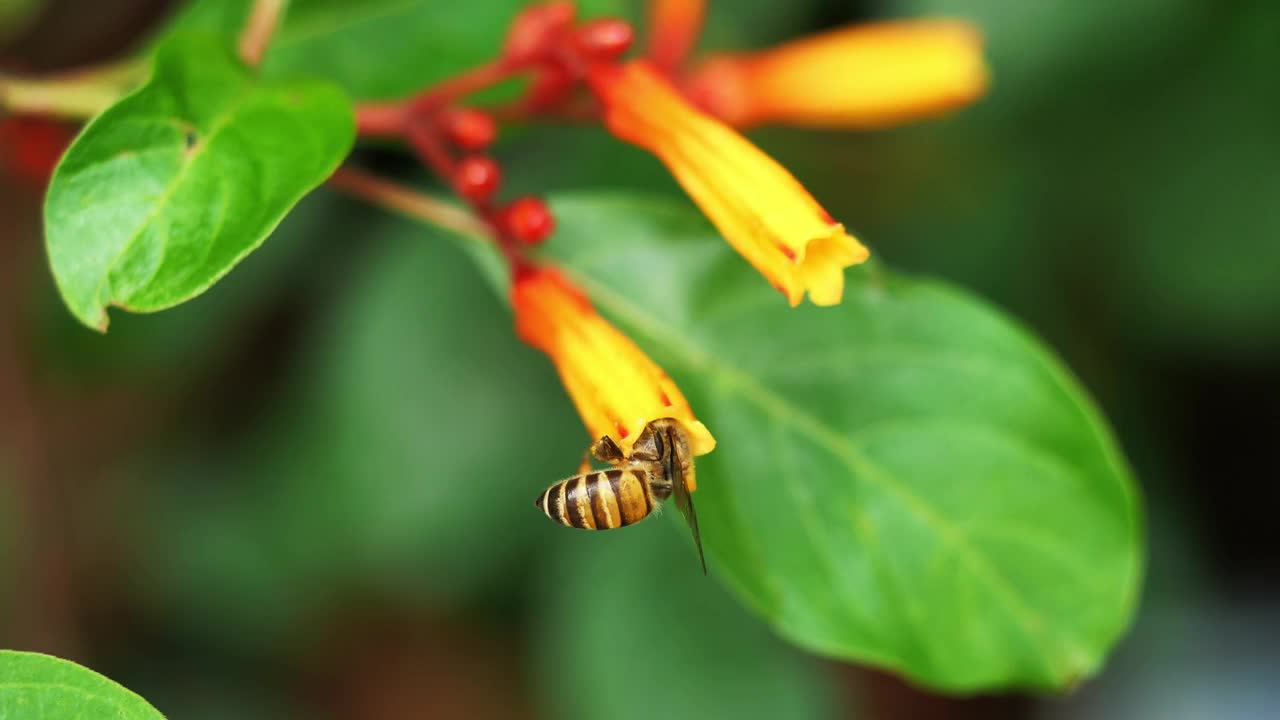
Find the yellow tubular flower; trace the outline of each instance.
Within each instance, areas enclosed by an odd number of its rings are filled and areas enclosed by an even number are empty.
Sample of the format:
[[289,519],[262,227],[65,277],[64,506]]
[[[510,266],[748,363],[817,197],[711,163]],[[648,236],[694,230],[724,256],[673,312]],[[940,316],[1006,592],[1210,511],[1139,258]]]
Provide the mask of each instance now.
[[587,297],[558,272],[548,267],[525,268],[517,273],[512,292],[517,332],[523,341],[549,355],[593,440],[608,435],[628,455],[639,433],[651,421],[662,418],[675,418],[684,426],[694,455],[707,454],[717,443],[704,425],[694,417],[691,407],[672,379],[626,336],[597,313]]
[[807,291],[814,305],[839,304],[844,288],[843,268],[865,261],[869,252],[830,216],[789,172],[731,128],[691,106],[642,60],[622,66],[593,67],[588,81],[604,107],[606,123],[612,134],[655,153],[718,229],[727,241],[780,291],[793,307],[799,304]]
[[986,90],[989,77],[979,30],[967,22],[949,20],[904,20],[859,25],[798,40],[758,53],[713,56],[687,75],[682,86],[696,103],[732,125],[742,127],[771,123],[833,128],[874,128],[937,114],[971,103]]
[[649,4],[648,23],[649,35],[647,56],[659,70],[669,72],[679,67],[695,45],[702,26],[706,8],[706,0],[652,0]]

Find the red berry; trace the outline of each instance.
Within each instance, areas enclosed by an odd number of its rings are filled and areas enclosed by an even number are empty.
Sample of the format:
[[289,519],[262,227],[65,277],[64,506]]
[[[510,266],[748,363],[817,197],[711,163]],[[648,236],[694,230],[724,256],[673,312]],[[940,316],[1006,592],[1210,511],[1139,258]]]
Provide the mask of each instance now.
[[504,211],[505,226],[514,238],[528,245],[536,245],[547,239],[555,229],[555,218],[542,200],[531,195],[515,199]]
[[459,194],[473,202],[482,203],[490,199],[498,187],[501,177],[501,172],[496,162],[489,158],[481,156],[471,156],[462,160],[456,168],[454,180],[456,188]]
[[576,13],[575,4],[568,0],[553,0],[553,1],[530,6],[516,16],[509,30],[503,52],[504,59],[516,63],[525,63],[544,55],[572,23]]
[[497,135],[497,126],[491,115],[478,110],[467,108],[462,108],[448,112],[443,121],[443,127],[451,142],[464,149],[475,151],[484,149],[491,145]]
[[615,59],[628,50],[634,39],[633,27],[626,21],[613,18],[602,18],[585,23],[575,33],[575,44],[589,59],[598,61]]

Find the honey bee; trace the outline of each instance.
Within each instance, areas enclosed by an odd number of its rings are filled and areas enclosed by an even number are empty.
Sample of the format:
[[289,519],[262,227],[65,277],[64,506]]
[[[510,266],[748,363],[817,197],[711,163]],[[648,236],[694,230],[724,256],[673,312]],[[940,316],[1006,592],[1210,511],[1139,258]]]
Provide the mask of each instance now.
[[534,504],[552,520],[570,527],[589,530],[613,529],[636,523],[648,516],[665,500],[674,495],[676,505],[689,524],[704,572],[706,568],[695,512],[688,485],[695,475],[686,432],[676,419],[662,418],[649,423],[638,436],[629,456],[624,453],[609,436],[602,437],[591,446],[590,453],[598,461],[614,465],[612,469],[582,473],[556,483],[539,495]]

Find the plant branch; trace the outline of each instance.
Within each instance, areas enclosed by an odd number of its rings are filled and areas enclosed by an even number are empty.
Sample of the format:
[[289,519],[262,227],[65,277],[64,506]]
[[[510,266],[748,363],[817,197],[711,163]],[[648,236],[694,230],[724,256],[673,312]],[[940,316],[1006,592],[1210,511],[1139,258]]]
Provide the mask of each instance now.
[[404,135],[408,117],[407,104],[392,102],[362,102],[355,105],[355,113],[357,132],[361,137],[395,138]]
[[287,0],[255,0],[240,39],[239,54],[243,62],[251,67],[257,67],[262,61],[285,7]]
[[523,69],[502,60],[498,60],[487,64],[476,67],[434,85],[411,100],[414,107],[421,109],[429,109],[442,107],[461,97],[492,86],[507,79]]
[[472,239],[485,239],[492,236],[491,229],[482,221],[460,207],[424,194],[404,185],[348,166],[338,169],[328,181],[331,186],[343,192],[371,203]]
[[142,61],[129,60],[110,65],[46,77],[23,77],[0,75],[0,113],[47,115],[76,119],[88,119],[108,107],[142,80],[146,65]]

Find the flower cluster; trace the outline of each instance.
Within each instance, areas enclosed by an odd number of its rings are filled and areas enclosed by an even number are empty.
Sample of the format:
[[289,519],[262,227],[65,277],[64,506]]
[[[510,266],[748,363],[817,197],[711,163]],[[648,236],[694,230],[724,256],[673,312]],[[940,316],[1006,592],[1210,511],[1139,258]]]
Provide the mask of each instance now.
[[[628,22],[610,18],[579,22],[573,2],[557,0],[528,7],[514,19],[498,59],[401,103],[362,106],[357,119],[363,135],[402,135],[423,161],[449,182],[490,229],[511,264],[512,297],[519,337],[550,356],[593,438],[609,435],[625,452],[648,422],[669,416],[682,422],[696,455],[711,451],[716,443],[671,378],[632,341],[598,314],[585,294],[554,268],[533,263],[523,249],[551,236],[556,222],[545,204],[534,196],[499,203],[501,168],[486,152],[497,135],[497,119],[570,117],[601,122],[615,137],[654,153],[735,250],[794,306],[807,298],[816,305],[835,305],[842,299],[845,268],[865,261],[869,251],[829,214],[793,175],[735,129],[771,123],[833,128],[875,127],[936,114],[971,102],[985,91],[987,76],[978,33],[966,23],[939,20],[893,21],[837,30],[756,53],[716,54],[691,62],[706,8],[701,0],[651,0],[647,48],[642,58],[626,59],[635,34]],[[469,92],[518,74],[531,77],[524,95],[510,105],[483,111],[460,104]]]

